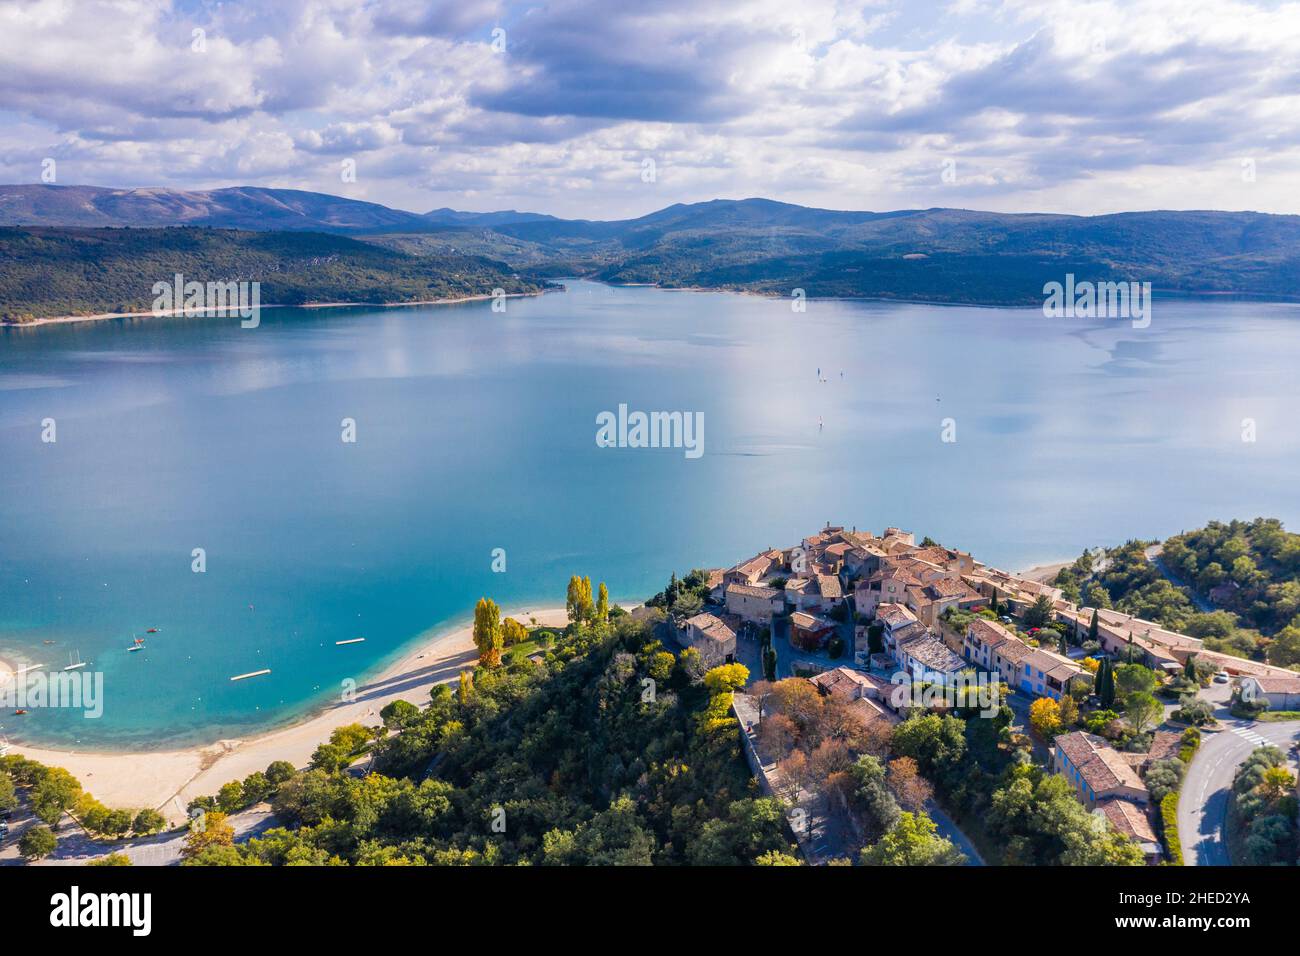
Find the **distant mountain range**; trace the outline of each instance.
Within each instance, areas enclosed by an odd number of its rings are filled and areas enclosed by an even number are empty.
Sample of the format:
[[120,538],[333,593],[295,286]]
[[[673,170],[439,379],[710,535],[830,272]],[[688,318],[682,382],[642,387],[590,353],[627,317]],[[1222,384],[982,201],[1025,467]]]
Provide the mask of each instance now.
[[1245,212],[1153,211],[1087,217],[1049,214],[1007,214],[942,208],[885,212],[819,210],[760,198],[674,205],[627,221],[569,220],[528,212],[463,212],[445,208],[419,214],[361,201],[305,191],[240,187],[203,191],[24,185],[0,187],[0,226],[202,226],[221,229],[342,233],[416,257],[478,256],[539,276],[587,276],[605,281],[732,289],[785,295],[798,286],[810,296],[863,296],[983,304],[1032,304],[1042,302],[1042,286],[1072,271],[1079,279],[1150,281],[1157,291],[1194,294],[1235,294],[1277,299],[1300,299],[1300,217]]

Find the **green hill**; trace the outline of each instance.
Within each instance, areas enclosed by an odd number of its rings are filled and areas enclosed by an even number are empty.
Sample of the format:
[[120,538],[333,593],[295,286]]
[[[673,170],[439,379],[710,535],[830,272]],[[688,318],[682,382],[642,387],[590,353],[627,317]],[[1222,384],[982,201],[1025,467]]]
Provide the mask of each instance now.
[[19,322],[53,316],[149,311],[154,301],[154,283],[171,282],[175,273],[199,282],[259,281],[262,305],[297,305],[318,302],[409,302],[489,295],[498,287],[509,293],[538,292],[544,283],[517,275],[508,266],[484,257],[447,253],[421,256],[336,235],[305,232],[248,232],[187,227],[150,229],[0,228],[0,321]]

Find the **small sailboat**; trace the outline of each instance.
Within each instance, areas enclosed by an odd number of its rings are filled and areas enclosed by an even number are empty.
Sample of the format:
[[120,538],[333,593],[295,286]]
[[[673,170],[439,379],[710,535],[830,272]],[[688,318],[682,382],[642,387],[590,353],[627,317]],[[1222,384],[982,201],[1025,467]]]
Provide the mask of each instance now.
[[25,709],[19,709],[14,712],[14,716],[20,716],[25,715],[29,712]]
[[70,655],[70,664],[62,669],[68,671],[82,668],[86,666],[86,663],[80,660],[79,652],[72,652]]
[[144,649],[145,645],[141,639],[137,639],[134,643],[127,648],[127,652],[136,652]]
[[152,627],[147,629],[147,633],[151,634],[156,633],[160,630],[156,627]]

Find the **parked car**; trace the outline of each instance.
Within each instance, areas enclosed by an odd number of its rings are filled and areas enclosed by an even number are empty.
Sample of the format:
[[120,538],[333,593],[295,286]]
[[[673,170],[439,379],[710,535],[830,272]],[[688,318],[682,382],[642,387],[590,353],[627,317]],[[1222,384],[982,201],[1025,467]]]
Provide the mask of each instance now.
[[1002,615],[999,619],[1001,623],[1008,624],[1012,624],[1013,620],[1010,616]]
[[1213,680],[1216,683],[1228,683],[1230,679],[1229,674],[1225,671],[1220,671],[1214,675]]

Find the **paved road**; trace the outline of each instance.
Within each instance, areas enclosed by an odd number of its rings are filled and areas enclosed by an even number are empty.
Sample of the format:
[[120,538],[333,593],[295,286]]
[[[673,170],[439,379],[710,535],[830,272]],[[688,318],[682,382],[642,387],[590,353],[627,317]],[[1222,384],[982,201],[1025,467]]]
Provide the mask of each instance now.
[[1186,865],[1230,866],[1223,833],[1233,773],[1258,745],[1272,744],[1287,752],[1294,741],[1300,737],[1300,721],[1276,722],[1253,722],[1234,719],[1224,711],[1218,713],[1222,730],[1205,736],[1182,785],[1178,814],[1179,833]]
[[[114,853],[124,853],[134,865],[165,866],[179,863],[187,831],[170,831],[153,836],[117,841],[103,841],[88,836],[66,815],[57,832],[58,842],[55,852],[35,865],[82,865]],[[227,818],[234,828],[236,842],[244,842],[275,826],[277,822],[269,805],[260,804]],[[24,811],[15,811],[12,830],[0,850],[0,865],[23,865],[23,860],[17,850],[18,839],[27,827],[39,823]]]
[[955,823],[937,804],[932,801],[926,806],[926,812],[936,824],[939,835],[947,838],[961,851],[967,856],[967,866],[985,866],[985,862],[974,845],[963,831],[959,829]]
[[1191,586],[1183,582],[1175,575],[1171,571],[1161,558],[1162,544],[1157,544],[1147,548],[1144,553],[1147,561],[1153,564],[1159,572],[1175,586],[1185,591],[1197,610],[1206,613],[1212,612],[1217,609],[1207,600],[1199,596]]

